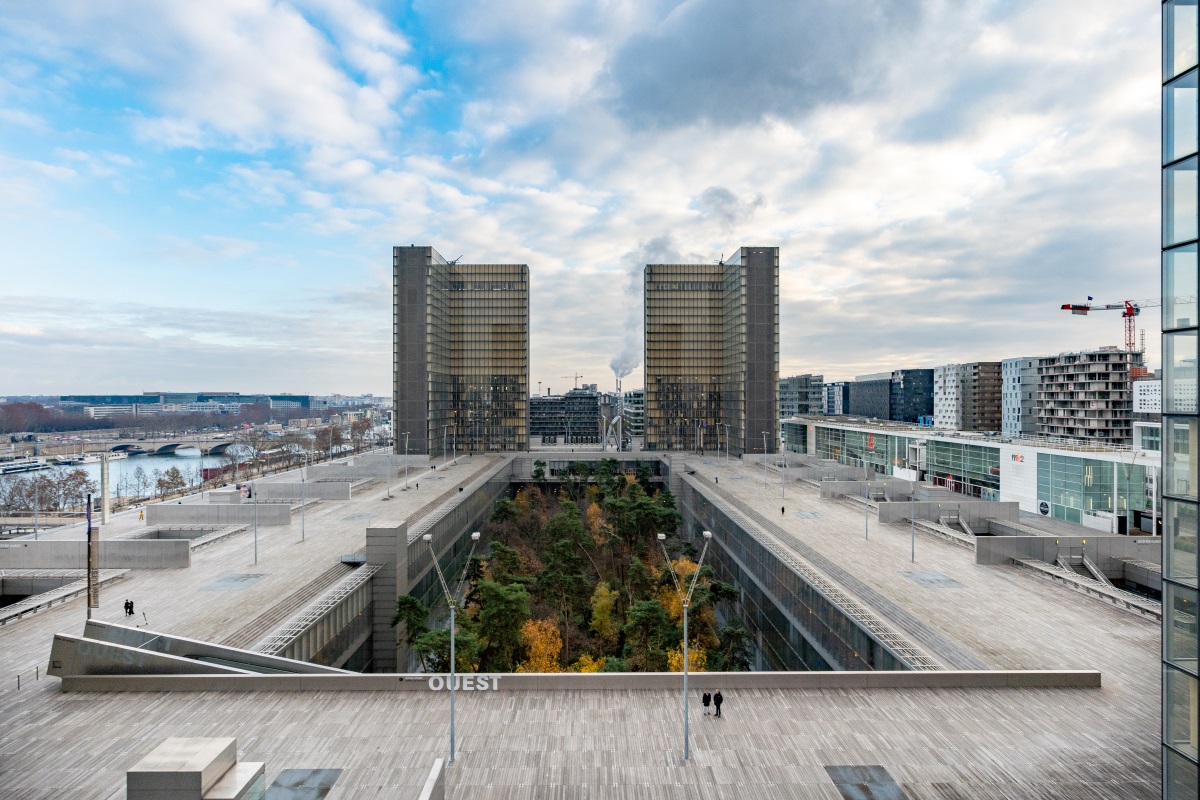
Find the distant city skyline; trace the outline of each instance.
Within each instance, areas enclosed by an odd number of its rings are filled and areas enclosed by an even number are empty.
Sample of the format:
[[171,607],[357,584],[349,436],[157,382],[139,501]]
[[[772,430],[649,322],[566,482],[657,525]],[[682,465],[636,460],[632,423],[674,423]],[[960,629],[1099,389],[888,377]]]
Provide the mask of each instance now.
[[[849,21],[840,2],[650,2],[605,8],[583,3],[255,2],[80,4],[51,0],[0,8],[0,279],[1,395],[140,391],[145,387],[233,386],[243,391],[390,393],[390,247],[436,241],[447,255],[530,264],[530,385],[567,391],[576,372],[605,391],[641,333],[641,268],[647,263],[716,261],[731,241],[780,246],[780,375],[822,373],[830,382],[879,371],[1087,349],[1121,342],[1117,313],[1072,317],[1058,306],[1093,296],[1104,302],[1155,297],[1158,185],[1149,157],[1159,144],[1158,94],[1148,90],[1158,72],[1159,8],[1113,0],[1092,3],[1082,19],[1074,2],[866,2]],[[762,43],[733,62],[727,44],[737,38]],[[1145,314],[1148,352],[1159,349],[1157,315]],[[640,363],[624,386],[643,384]]]

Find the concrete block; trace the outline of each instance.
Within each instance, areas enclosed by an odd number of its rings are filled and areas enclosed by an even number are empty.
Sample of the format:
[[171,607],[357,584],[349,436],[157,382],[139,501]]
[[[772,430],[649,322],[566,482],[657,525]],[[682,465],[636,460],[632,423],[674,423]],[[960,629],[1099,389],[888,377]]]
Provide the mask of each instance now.
[[164,741],[127,772],[127,797],[186,797],[190,800],[202,800],[203,796],[236,762],[236,739],[228,737],[215,738],[171,738]]

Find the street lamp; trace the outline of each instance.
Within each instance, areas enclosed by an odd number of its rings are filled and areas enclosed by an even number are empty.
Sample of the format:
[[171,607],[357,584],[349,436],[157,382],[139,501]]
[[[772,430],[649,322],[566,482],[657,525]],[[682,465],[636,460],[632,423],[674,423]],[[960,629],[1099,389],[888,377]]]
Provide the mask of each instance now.
[[443,467],[446,463],[447,445],[447,431],[450,426],[447,424],[443,424]]
[[689,703],[688,686],[689,666],[688,633],[689,606],[696,586],[705,555],[712,537],[711,531],[704,531],[702,535],[705,541],[690,585],[685,595],[665,546],[666,534],[657,534],[657,538],[666,559],[667,565],[682,603],[683,619],[683,732],[684,754],[683,758],[685,763],[690,759],[689,734]]
[[405,490],[408,490],[408,473],[409,463],[408,454],[409,438],[410,432],[403,432],[405,439]]
[[762,432],[763,440],[763,458],[762,462],[763,468],[763,473],[764,487],[768,486],[767,473],[767,438],[768,432],[764,431]]
[[[455,691],[456,675],[455,652],[456,610],[457,602],[446,582],[432,544],[432,534],[424,534],[422,538],[428,546],[433,564],[444,592],[450,611],[450,626],[451,636],[450,659],[450,714],[449,763],[455,763]],[[476,545],[480,538],[480,532],[473,532],[471,536],[472,546],[467,562],[468,567]],[[466,572],[464,567],[464,578]]]

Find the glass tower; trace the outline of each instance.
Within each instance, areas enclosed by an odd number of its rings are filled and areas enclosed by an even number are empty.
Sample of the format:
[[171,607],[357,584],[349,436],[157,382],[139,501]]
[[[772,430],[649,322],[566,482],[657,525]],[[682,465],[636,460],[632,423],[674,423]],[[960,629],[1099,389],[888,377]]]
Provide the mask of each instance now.
[[1164,497],[1162,691],[1164,798],[1194,800],[1198,796],[1197,735],[1198,728],[1197,533],[1198,470],[1197,343],[1197,238],[1200,227],[1197,174],[1198,138],[1197,67],[1200,54],[1200,18],[1197,0],[1167,0],[1163,4],[1162,201],[1162,275],[1163,379],[1162,384]]
[[396,452],[404,452],[404,432],[409,432],[408,452],[435,455],[489,451],[528,451],[529,299],[528,266],[521,264],[464,264],[447,261],[432,247],[394,247],[394,385]]
[[778,439],[779,344],[778,309],[778,247],[741,247],[729,258],[715,264],[647,264],[644,274],[645,320],[645,449],[653,451],[715,449],[718,441],[732,455],[776,450]]

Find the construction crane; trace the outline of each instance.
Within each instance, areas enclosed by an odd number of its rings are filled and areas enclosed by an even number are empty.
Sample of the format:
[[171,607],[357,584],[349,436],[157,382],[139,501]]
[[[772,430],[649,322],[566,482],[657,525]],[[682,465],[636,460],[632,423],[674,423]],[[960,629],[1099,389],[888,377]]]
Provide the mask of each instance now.
[[585,377],[581,374],[572,374],[574,375],[563,376],[559,376],[565,379],[570,378],[575,381],[574,388],[578,389],[578,379]]
[[1114,310],[1121,310],[1125,326],[1125,351],[1137,352],[1137,343],[1135,317],[1140,314],[1142,309],[1161,306],[1161,299],[1152,299],[1104,304],[1093,302],[1093,298],[1088,297],[1088,302],[1081,304],[1063,304],[1060,310],[1069,310],[1072,314],[1086,315],[1091,311]]

